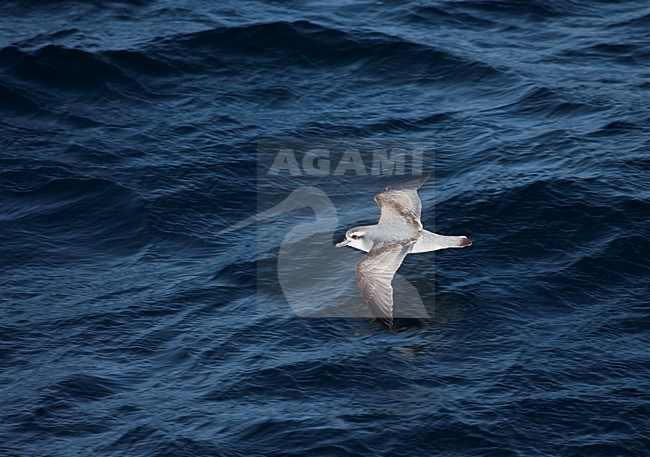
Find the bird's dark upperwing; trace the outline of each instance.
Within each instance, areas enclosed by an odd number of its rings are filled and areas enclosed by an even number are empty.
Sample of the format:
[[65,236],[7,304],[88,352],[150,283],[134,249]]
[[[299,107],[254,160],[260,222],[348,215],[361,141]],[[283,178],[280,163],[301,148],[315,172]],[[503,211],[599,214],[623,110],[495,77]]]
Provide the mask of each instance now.
[[381,210],[380,223],[388,221],[393,221],[401,220],[409,225],[414,226],[421,230],[422,226],[420,219],[421,215],[421,201],[417,193],[417,191],[429,177],[429,175],[412,177],[396,184],[385,187],[374,198]]
[[393,325],[393,288],[391,283],[394,276],[411,247],[412,241],[409,240],[397,243],[376,243],[366,256],[356,264],[356,279],[364,300],[373,315],[380,321],[389,327]]

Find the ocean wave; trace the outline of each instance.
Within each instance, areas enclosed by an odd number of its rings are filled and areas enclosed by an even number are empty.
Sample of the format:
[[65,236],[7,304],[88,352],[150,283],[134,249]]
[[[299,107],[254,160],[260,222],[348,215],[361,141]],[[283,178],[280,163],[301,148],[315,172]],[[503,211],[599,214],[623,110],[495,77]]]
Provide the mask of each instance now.
[[451,53],[397,37],[378,33],[348,32],[302,20],[293,22],[273,22],[215,29],[163,39],[154,48],[170,57],[182,54],[191,63],[196,56],[203,56],[204,63],[200,67],[205,67],[211,56],[213,65],[229,65],[228,59],[235,59],[239,62],[246,60],[262,66],[280,62],[286,65],[299,65],[305,67],[326,69],[339,67],[350,68],[357,74],[367,73],[378,76],[390,76],[420,80],[470,80],[499,75],[500,71],[483,62],[466,60]]
[[584,116],[602,111],[604,107],[582,101],[577,100],[562,94],[558,91],[547,87],[532,87],[515,102],[514,102],[500,109],[508,107],[511,114],[543,116],[553,117],[576,116]]
[[12,76],[21,80],[31,82],[41,87],[74,91],[84,91],[104,89],[107,82],[137,89],[146,92],[146,88],[141,85],[136,79],[131,78],[110,62],[99,54],[78,49],[72,49],[50,44],[33,52],[24,51],[17,47],[13,46],[0,50],[0,56],[3,60],[4,69]]
[[[55,179],[31,189],[19,191],[4,187],[3,192],[5,199],[2,208],[2,217],[6,230],[5,235],[12,233],[16,235],[15,240],[7,240],[6,247],[12,254],[11,258],[13,267],[26,263],[43,262],[53,263],[68,262],[75,258],[86,259],[96,256],[112,258],[116,256],[133,255],[149,243],[146,235],[148,228],[146,213],[141,200],[132,191],[112,181],[105,179],[71,177]],[[16,179],[16,172],[11,172],[12,179]]]
[[398,13],[411,22],[420,23],[425,25],[438,24],[448,24],[465,29],[475,29],[476,27],[491,28],[499,26],[499,23],[480,16],[471,14],[465,10],[446,8],[438,6],[428,5],[412,5],[405,10]]
[[464,1],[457,6],[464,9],[468,9],[485,14],[505,15],[513,17],[521,17],[523,14],[527,19],[538,18],[542,19],[563,16],[570,12],[572,7],[578,6],[578,2],[555,0],[501,0],[497,2],[488,0],[471,0]]
[[[84,101],[100,104],[111,110],[163,100],[173,95],[176,80],[183,77],[197,77],[202,74],[213,75],[231,86],[241,72],[249,78],[260,76],[269,68],[289,68],[296,73],[310,69],[329,71],[343,70],[351,78],[366,78],[371,85],[395,79],[404,84],[462,85],[501,79],[506,84],[513,76],[481,61],[455,55],[449,51],[376,32],[349,32],[304,21],[260,23],[243,26],[224,27],[152,40],[136,49],[119,49],[104,51],[92,51],[49,44],[31,51],[15,45],[0,49],[1,69],[8,77],[0,89],[9,102],[0,108],[14,113],[61,120],[60,112],[71,98],[77,103]],[[268,100],[271,107],[298,99],[301,94],[279,83],[275,88],[240,87],[236,95],[239,100]],[[102,119],[94,119],[82,113],[69,112],[63,119],[74,126],[90,127],[103,125]]]

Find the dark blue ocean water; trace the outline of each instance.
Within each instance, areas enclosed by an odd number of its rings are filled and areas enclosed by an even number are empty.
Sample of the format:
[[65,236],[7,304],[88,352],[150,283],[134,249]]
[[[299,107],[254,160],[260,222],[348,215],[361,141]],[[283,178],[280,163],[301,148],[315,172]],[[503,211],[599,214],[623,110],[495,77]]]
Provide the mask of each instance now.
[[[645,1],[554,0],[382,1],[134,1],[46,2],[33,0],[0,4],[0,456],[223,456],[288,455],[593,456],[650,455],[650,5]],[[314,215],[307,212],[283,214],[264,226],[266,246],[258,247],[255,227],[222,236],[219,231],[259,211],[258,139],[335,144],[430,145],[422,167],[434,175],[422,191],[424,224],[442,233],[465,234],[475,242],[471,248],[409,258],[400,271],[419,291],[433,319],[399,321],[391,332],[367,319],[309,319],[292,315],[282,294],[259,294],[259,263],[271,268],[289,227]],[[354,224],[376,220],[373,193],[395,179],[349,176],[329,193],[338,209],[337,237]],[[301,180],[284,177],[275,181],[277,194],[288,193]]]

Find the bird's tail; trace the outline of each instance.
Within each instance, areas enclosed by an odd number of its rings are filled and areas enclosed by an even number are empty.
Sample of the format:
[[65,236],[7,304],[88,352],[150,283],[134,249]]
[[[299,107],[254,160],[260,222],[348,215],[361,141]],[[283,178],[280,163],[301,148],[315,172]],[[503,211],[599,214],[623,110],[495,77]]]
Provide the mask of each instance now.
[[460,248],[469,246],[473,243],[465,236],[446,236],[440,235],[424,230],[421,232],[421,237],[413,246],[410,253],[419,253],[435,251],[437,250],[451,248]]

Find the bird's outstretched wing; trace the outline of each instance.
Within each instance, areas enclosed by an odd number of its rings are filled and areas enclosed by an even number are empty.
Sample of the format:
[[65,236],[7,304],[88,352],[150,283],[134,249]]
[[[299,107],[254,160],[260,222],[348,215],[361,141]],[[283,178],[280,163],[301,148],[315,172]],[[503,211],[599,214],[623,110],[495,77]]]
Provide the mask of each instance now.
[[373,315],[381,322],[391,328],[393,323],[393,288],[391,283],[394,276],[411,247],[413,241],[408,240],[396,243],[376,243],[365,257],[356,264],[356,279],[364,300]]
[[420,219],[421,215],[421,200],[416,192],[431,175],[424,175],[422,176],[416,176],[386,187],[379,192],[374,198],[380,208],[381,212],[379,223],[401,221],[409,225],[414,226],[421,230],[422,226]]

